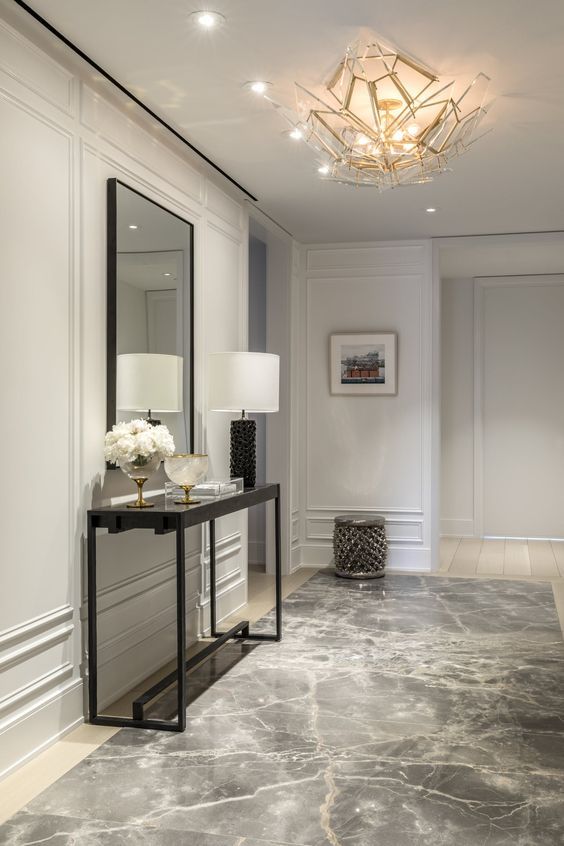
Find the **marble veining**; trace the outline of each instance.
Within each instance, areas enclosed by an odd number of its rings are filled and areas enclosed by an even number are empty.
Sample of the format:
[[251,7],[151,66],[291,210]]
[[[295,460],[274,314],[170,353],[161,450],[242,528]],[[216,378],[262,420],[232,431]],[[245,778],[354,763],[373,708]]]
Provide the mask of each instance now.
[[[564,648],[550,584],[542,583],[388,575],[382,580],[361,583],[339,580],[327,572],[317,574],[286,600],[283,643],[231,643],[189,676],[188,726],[184,734],[122,730],[0,828],[0,843],[13,846],[85,844],[161,846],[382,846],[553,846],[564,843]],[[175,694],[173,689],[153,704],[150,717],[168,717],[174,714]],[[272,626],[271,614],[258,625]]]

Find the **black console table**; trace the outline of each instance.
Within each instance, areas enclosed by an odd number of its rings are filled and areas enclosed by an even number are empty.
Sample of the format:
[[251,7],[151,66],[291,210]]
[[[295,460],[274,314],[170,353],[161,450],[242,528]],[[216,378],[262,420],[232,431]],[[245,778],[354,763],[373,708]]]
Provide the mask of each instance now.
[[[281,641],[282,631],[280,508],[280,488],[278,484],[267,484],[245,490],[241,493],[226,496],[189,506],[177,505],[167,502],[163,496],[150,499],[154,504],[153,508],[135,510],[120,505],[88,510],[88,656],[89,678],[89,717],[91,724],[179,731],[184,731],[186,724],[186,672],[218,649],[230,638],[260,641]],[[135,699],[132,705],[132,717],[103,716],[98,714],[97,691],[97,582],[96,533],[98,529],[107,530],[111,535],[137,529],[151,529],[157,534],[176,533],[177,669]],[[216,618],[216,578],[215,519],[269,501],[274,501],[275,519],[275,566],[276,620],[274,633],[251,633],[248,620],[242,620],[227,631],[218,632]],[[185,529],[206,522],[210,524],[210,617],[212,642],[186,662],[185,595]],[[176,681],[177,685],[177,721],[149,719],[143,717],[146,704]]]

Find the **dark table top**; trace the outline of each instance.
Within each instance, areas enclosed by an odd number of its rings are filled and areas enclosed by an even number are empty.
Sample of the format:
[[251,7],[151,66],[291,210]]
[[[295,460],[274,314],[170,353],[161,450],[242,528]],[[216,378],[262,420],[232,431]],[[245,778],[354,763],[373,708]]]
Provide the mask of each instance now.
[[153,503],[153,507],[142,509],[128,508],[126,504],[107,506],[88,510],[89,523],[95,528],[106,528],[112,533],[138,528],[153,528],[158,534],[175,530],[178,526],[187,527],[197,525],[253,506],[273,499],[279,495],[279,484],[269,483],[252,488],[246,488],[243,492],[226,495],[211,499],[203,499],[200,503],[192,505],[178,505],[171,499],[166,500],[164,496],[146,497],[147,501]]

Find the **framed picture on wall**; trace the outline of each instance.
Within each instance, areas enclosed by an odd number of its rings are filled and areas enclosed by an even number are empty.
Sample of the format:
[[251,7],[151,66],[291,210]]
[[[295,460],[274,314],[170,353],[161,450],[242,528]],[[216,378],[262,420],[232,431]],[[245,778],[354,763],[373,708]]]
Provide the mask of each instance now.
[[331,393],[335,395],[395,395],[397,391],[397,333],[392,332],[384,333],[335,334],[330,337],[330,363]]

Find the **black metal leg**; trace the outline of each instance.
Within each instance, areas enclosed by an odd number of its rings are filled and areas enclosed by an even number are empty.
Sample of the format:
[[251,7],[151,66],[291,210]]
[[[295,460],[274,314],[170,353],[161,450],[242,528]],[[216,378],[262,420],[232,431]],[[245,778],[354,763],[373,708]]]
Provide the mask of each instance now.
[[88,646],[88,681],[89,703],[89,718],[91,722],[97,715],[97,602],[96,555],[96,529],[92,518],[89,514],[87,528],[87,587],[88,591],[87,604]]
[[215,520],[211,519],[209,525],[210,551],[210,571],[209,575],[210,583],[210,621],[211,637],[218,637],[217,626],[216,601],[216,560],[215,537]]
[[186,724],[186,676],[185,665],[186,643],[186,630],[185,573],[185,532],[181,521],[179,518],[176,529],[176,561],[177,593],[177,676],[178,718],[178,731],[184,731]]
[[280,492],[278,487],[278,493],[274,500],[275,512],[275,583],[276,605],[276,640],[280,641],[282,637],[282,584],[281,561],[281,526],[280,503]]
[[[271,485],[267,498],[261,501],[274,499],[275,513],[275,600],[276,610],[275,633],[249,633],[249,620],[242,620],[225,632],[217,631],[216,556],[216,542],[215,519],[210,519],[210,626],[214,641],[186,662],[185,575],[185,537],[183,511],[176,517],[170,514],[151,527],[159,534],[175,531],[176,537],[177,619],[177,668],[136,698],[132,704],[132,718],[98,715],[97,688],[97,626],[96,529],[100,527],[106,528],[113,534],[133,528],[150,528],[144,521],[138,520],[142,515],[126,513],[109,520],[105,511],[88,515],[87,564],[88,598],[88,641],[89,703],[90,721],[95,724],[119,727],[125,726],[172,731],[184,731],[186,726],[186,673],[223,646],[231,637],[260,641],[280,641],[282,636],[282,576],[281,543],[280,487]],[[177,720],[144,719],[144,708],[152,699],[177,682]],[[259,504],[260,500],[249,503],[253,505]],[[127,527],[122,523],[127,518]]]

